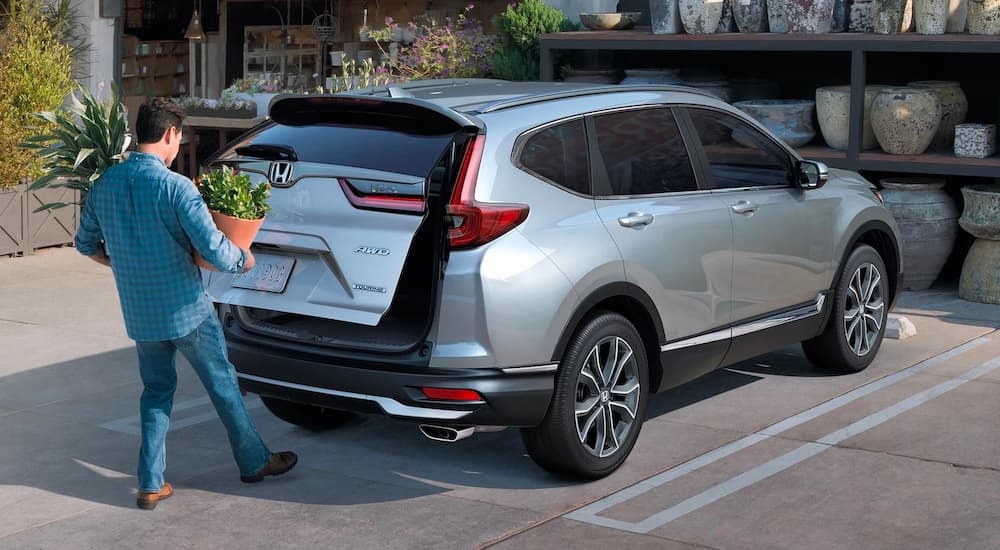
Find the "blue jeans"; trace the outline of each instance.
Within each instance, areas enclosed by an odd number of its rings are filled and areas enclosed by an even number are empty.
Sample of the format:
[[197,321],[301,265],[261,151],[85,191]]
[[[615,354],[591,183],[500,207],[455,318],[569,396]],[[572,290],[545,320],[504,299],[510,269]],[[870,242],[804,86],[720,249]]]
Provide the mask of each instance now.
[[175,365],[176,351],[180,351],[192,366],[203,384],[227,432],[232,451],[241,475],[257,474],[267,463],[271,454],[262,441],[246,408],[237,382],[234,368],[229,361],[221,325],[216,315],[210,315],[197,328],[188,335],[172,340],[153,342],[136,342],[139,359],[140,373],[144,388],[140,401],[142,436],[138,472],[139,491],[158,492],[164,484],[165,456],[165,443],[177,380]]

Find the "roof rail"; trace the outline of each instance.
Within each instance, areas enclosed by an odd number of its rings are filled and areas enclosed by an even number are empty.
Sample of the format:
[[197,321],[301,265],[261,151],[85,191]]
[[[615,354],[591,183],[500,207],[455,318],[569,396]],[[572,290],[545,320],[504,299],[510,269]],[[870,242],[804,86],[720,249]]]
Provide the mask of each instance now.
[[691,93],[718,99],[714,94],[701,89],[686,86],[672,85],[604,85],[598,86],[543,93],[496,101],[485,104],[475,111],[481,114],[503,110],[516,107],[556,100],[611,93],[634,92],[674,92]]
[[435,88],[482,83],[498,83],[507,81],[495,79],[473,78],[465,78],[463,79],[448,79],[426,80],[407,81],[383,85],[372,86],[365,88],[350,90],[342,93],[353,95],[369,95],[384,94],[390,97],[412,97],[409,91],[428,88]]

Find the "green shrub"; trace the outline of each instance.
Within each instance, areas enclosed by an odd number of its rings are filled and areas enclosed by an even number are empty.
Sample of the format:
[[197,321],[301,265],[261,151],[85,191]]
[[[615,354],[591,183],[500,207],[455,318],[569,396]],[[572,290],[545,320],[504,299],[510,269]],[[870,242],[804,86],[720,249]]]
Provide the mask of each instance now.
[[254,186],[247,174],[238,174],[228,165],[204,174],[200,178],[197,185],[209,209],[228,216],[248,220],[256,220],[262,218],[270,208],[268,204],[270,186],[266,183]]
[[562,12],[545,4],[540,0],[525,0],[514,5],[508,5],[504,12],[494,17],[492,22],[500,38],[500,45],[493,59],[493,75],[498,78],[513,80],[537,80],[539,76],[540,37],[544,34],[577,30],[578,26],[564,16]]
[[0,153],[0,188],[14,186],[27,176],[41,175],[41,160],[34,150],[18,147],[26,139],[48,132],[47,123],[33,117],[33,113],[56,110],[73,88],[71,48],[61,41],[46,15],[46,4],[40,0],[14,0],[10,5],[7,23],[0,37]]

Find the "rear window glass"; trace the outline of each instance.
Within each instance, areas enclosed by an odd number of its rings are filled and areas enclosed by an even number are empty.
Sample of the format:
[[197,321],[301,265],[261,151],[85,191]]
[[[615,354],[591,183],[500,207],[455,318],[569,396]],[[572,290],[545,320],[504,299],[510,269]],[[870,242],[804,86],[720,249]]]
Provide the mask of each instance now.
[[585,129],[583,119],[573,121],[549,127],[531,136],[525,143],[520,153],[519,162],[522,168],[567,189],[586,195],[590,194],[589,162]]
[[453,134],[422,135],[385,130],[381,128],[333,125],[289,126],[273,124],[230,145],[216,160],[222,160],[237,157],[236,148],[254,144],[282,145],[293,148],[299,161],[364,168],[422,177],[426,177],[436,165],[453,138]]

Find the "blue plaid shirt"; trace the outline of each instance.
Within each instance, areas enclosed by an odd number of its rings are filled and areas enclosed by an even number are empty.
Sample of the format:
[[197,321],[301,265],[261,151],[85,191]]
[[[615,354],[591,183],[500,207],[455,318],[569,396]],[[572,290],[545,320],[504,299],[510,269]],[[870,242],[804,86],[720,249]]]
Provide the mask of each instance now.
[[187,335],[213,312],[212,304],[204,289],[199,268],[193,262],[193,249],[197,249],[204,259],[222,272],[241,272],[246,258],[245,252],[230,241],[217,229],[201,196],[191,180],[168,169],[158,156],[133,151],[127,160],[109,169],[94,185],[83,206],[75,242],[78,251],[87,257],[99,253],[102,242],[111,261],[128,336],[137,341],[164,341]]

